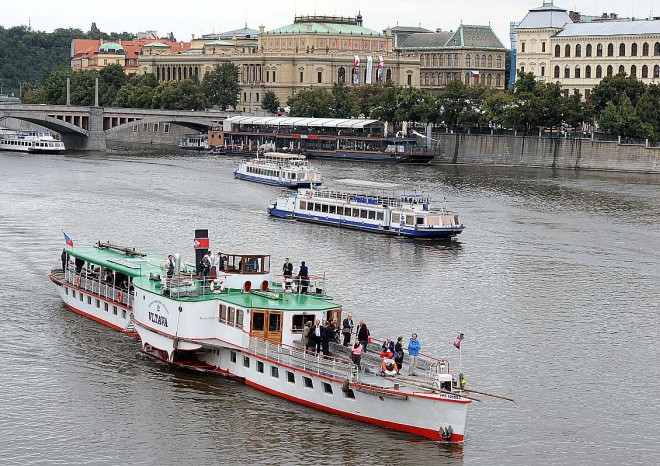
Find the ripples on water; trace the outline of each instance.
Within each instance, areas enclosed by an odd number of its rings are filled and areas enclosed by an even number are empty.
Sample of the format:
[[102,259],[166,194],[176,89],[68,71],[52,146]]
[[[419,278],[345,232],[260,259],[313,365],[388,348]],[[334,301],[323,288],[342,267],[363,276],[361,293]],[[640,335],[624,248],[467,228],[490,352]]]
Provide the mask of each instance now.
[[[0,286],[2,291],[0,409],[0,462],[4,463],[265,464],[464,463],[479,464],[528,464],[533,462],[575,464],[659,463],[657,382],[660,378],[658,303],[660,299],[660,182],[658,176],[437,165],[424,167],[318,162],[327,179],[352,178],[409,183],[458,209],[468,229],[454,243],[418,242],[269,219],[265,209],[280,189],[237,181],[231,175],[238,160],[221,157],[122,152],[57,156],[0,154],[0,253],[4,259]],[[47,269],[58,264],[63,228],[81,246],[105,239],[159,252],[180,252],[190,261],[193,229],[209,228],[213,249],[271,253],[274,270],[285,256],[306,261],[313,273],[324,272],[331,278],[331,294],[359,319],[364,318],[376,334],[398,336],[418,332],[425,350],[448,358],[457,369],[459,352],[450,345],[461,328],[465,333],[462,368],[471,386],[513,396],[517,405],[491,399],[471,406],[465,447],[442,445],[310,410],[225,379],[174,370],[139,353],[139,342],[66,311],[46,276]]]

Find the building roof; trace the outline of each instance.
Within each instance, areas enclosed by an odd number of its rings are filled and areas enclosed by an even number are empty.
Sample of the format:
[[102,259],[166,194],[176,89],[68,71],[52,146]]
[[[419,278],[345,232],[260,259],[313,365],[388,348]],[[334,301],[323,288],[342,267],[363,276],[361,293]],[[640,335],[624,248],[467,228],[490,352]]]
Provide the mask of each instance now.
[[223,121],[234,124],[245,125],[280,126],[305,127],[351,128],[363,128],[369,125],[378,124],[380,120],[366,119],[343,119],[321,118],[291,117],[257,117],[233,116]]
[[461,25],[458,29],[447,41],[445,45],[446,48],[495,49],[502,50],[506,49],[490,26],[468,25]]
[[75,39],[72,41],[71,52],[71,57],[75,59],[91,58],[98,56],[99,52],[106,53],[110,50],[116,50],[119,46],[120,53],[124,54],[126,59],[131,60],[138,60],[142,47],[168,47],[171,53],[181,52],[189,49],[191,45],[189,42],[173,42],[168,39],[162,38],[157,41],[153,39],[138,39],[130,41],[123,40],[118,43],[110,42],[106,42],[103,40]]
[[404,49],[438,48],[444,46],[453,35],[453,32],[449,31],[443,31],[434,33],[430,32],[422,33],[414,33],[408,36],[398,47]]
[[605,36],[628,35],[637,35],[660,34],[660,20],[641,20],[639,21],[617,21],[577,23],[566,24],[563,29],[556,34],[557,37],[574,37]]
[[247,23],[244,28],[237,29],[218,33],[206,34],[201,36],[202,40],[208,39],[209,40],[213,40],[244,39],[257,39],[259,31],[247,27]]
[[233,46],[234,44],[230,42],[221,40],[214,40],[210,42],[207,42],[203,45],[212,46]]
[[302,34],[306,33],[329,34],[344,34],[378,36],[383,36],[379,32],[366,28],[361,25],[362,19],[344,17],[324,16],[301,16],[296,18],[293,24],[285,26],[266,32],[266,34]]
[[396,26],[389,29],[394,33],[429,33],[433,31],[420,27],[402,26],[397,26],[399,25]]
[[106,42],[101,45],[100,44],[99,51],[101,53],[112,53],[110,52],[119,53],[123,53],[124,49],[121,44],[113,42]]
[[159,41],[155,41],[144,45],[141,47],[162,47],[169,48],[169,46]]
[[554,28],[561,29],[566,23],[574,23],[565,9],[553,5],[553,0],[544,0],[542,6],[537,8],[531,9],[517,27],[517,29],[535,29]]

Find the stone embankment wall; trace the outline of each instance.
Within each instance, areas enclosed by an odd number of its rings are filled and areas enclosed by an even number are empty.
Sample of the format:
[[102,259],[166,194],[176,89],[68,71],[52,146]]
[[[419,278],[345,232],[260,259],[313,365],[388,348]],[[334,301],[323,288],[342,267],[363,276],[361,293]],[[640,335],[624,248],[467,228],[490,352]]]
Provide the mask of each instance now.
[[441,153],[434,161],[443,163],[474,164],[572,169],[615,171],[660,174],[660,148],[648,148],[638,145],[619,144],[615,142],[593,141],[586,139],[543,138],[526,136],[457,134],[436,133],[432,137],[439,142]]

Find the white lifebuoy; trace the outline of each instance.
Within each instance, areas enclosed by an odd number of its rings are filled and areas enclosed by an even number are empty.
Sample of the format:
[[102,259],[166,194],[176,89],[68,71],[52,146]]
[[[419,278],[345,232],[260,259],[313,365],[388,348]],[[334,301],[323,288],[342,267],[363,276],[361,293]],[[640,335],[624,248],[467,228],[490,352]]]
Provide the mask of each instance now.
[[[215,279],[210,282],[210,286],[209,287],[211,292],[214,293],[222,293],[224,290],[224,282],[221,280],[217,280]],[[216,285],[218,285],[218,287],[216,290]]]
[[396,362],[393,360],[388,358],[384,358],[381,365],[382,372],[383,376],[392,377],[398,374],[397,373],[398,368]]

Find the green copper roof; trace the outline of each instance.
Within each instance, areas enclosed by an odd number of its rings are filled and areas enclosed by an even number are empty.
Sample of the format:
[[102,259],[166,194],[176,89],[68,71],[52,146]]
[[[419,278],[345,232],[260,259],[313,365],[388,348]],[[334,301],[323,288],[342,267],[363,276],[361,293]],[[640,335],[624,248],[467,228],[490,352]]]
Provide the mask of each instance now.
[[142,257],[129,255],[122,252],[110,249],[93,247],[91,248],[67,248],[68,254],[72,257],[82,259],[90,263],[119,272],[131,277],[148,276],[150,272],[157,273],[161,273],[162,269],[162,265],[167,258],[164,256],[148,254]]
[[231,46],[235,45],[233,43],[221,40],[213,40],[215,41],[207,42],[203,45],[211,46],[215,45],[222,46]]
[[161,42],[155,41],[157,42],[154,42],[144,45],[143,48],[146,47],[164,47],[169,48],[169,46]]

